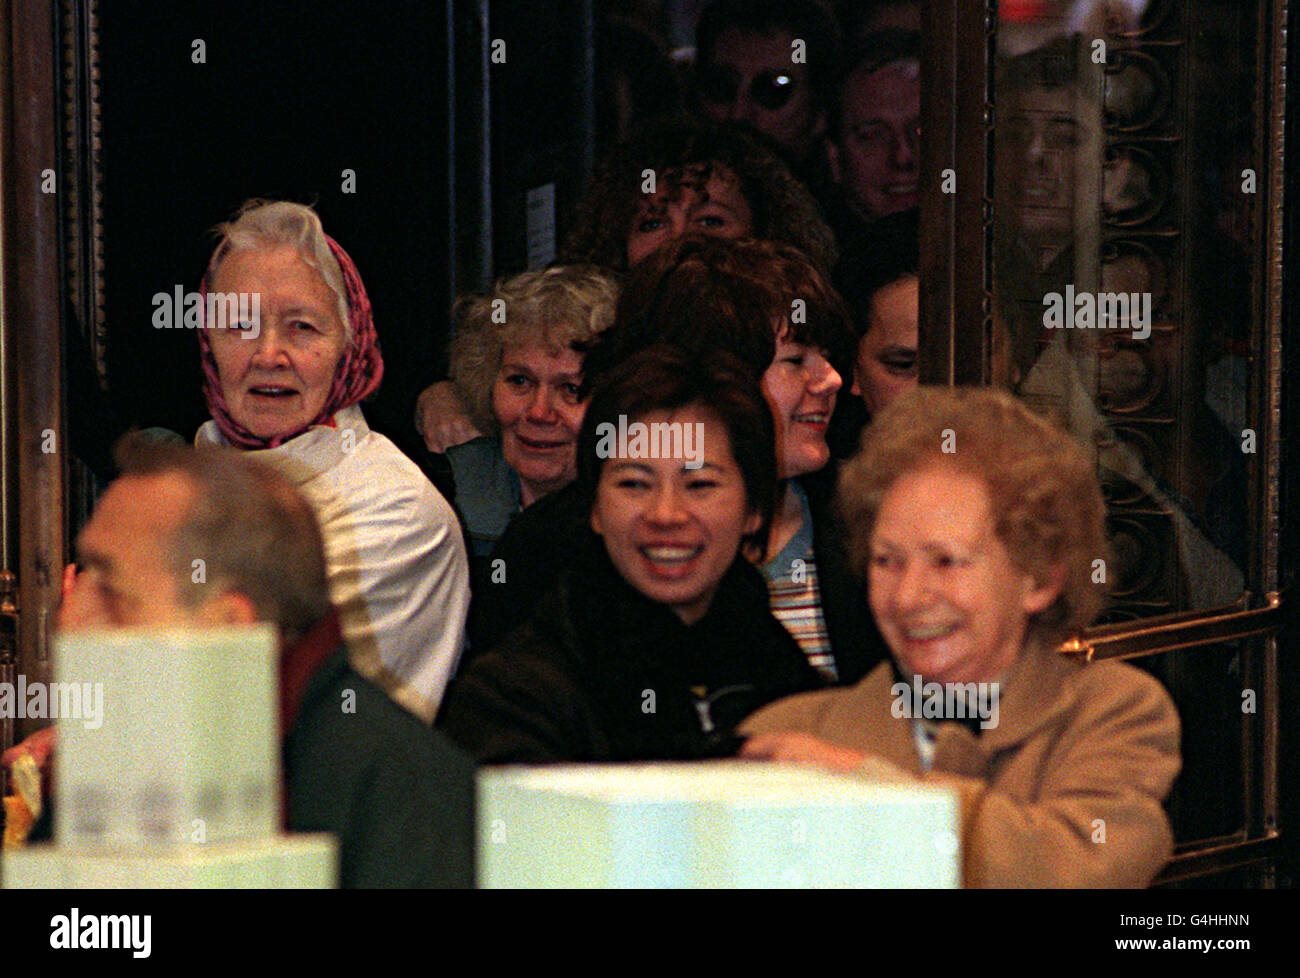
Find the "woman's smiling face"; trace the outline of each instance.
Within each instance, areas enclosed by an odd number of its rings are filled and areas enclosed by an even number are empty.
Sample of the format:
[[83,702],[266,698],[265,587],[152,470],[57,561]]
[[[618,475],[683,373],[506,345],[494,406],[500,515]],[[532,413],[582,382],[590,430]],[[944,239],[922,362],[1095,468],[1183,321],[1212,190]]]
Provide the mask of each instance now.
[[743,476],[733,455],[726,427],[709,412],[690,405],[673,413],[657,412],[634,420],[649,424],[664,422],[689,426],[701,435],[689,459],[686,452],[664,453],[675,457],[643,458],[611,457],[602,466],[591,518],[592,529],[602,536],[607,553],[621,576],[641,594],[672,609],[684,623],[691,625],[705,615],[721,580],[737,556],[744,535],[756,532],[762,517],[750,508]]
[[826,434],[842,379],[821,350],[795,341],[783,334],[778,337],[773,360],[761,377],[761,388],[774,417],[779,478],[789,479],[820,470],[829,461],[830,455]]
[[506,347],[493,389],[493,408],[501,428],[502,449],[506,462],[519,475],[524,506],[566,485],[576,477],[576,444],[587,404],[578,397],[582,376],[583,355],[570,349],[556,350],[541,342]]
[[868,599],[882,634],[902,669],[927,681],[963,683],[995,680],[1013,664],[1021,652],[1029,616],[1047,608],[1059,592],[1059,585],[1037,586],[1031,576],[1017,568],[995,530],[988,490],[981,478],[938,464],[900,475],[884,497],[872,528],[868,577]]
[[292,245],[273,248],[232,252],[221,263],[211,281],[210,292],[259,294],[260,322],[252,328],[213,328],[207,332],[225,402],[232,418],[257,437],[272,438],[300,430],[317,418],[324,408],[348,340],[339,313],[339,300],[318,271],[306,262]]

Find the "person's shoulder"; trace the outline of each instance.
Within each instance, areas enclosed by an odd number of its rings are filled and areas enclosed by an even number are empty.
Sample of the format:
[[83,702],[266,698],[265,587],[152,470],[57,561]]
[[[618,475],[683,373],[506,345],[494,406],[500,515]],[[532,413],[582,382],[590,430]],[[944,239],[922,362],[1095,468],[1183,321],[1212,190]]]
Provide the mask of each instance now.
[[485,674],[495,672],[514,680],[528,670],[581,672],[587,664],[584,657],[586,650],[580,634],[583,622],[577,621],[573,606],[573,582],[571,573],[562,575],[556,586],[540,596],[526,618],[499,638],[497,642],[473,661]]
[[533,763],[581,756],[592,747],[591,731],[596,707],[588,688],[592,670],[582,666],[580,649],[566,635],[562,623],[542,621],[535,616],[506,635],[489,650],[471,660],[449,687],[436,723],[451,740],[483,763]]
[[487,541],[490,547],[499,538],[512,518],[520,512],[520,498],[517,478],[505,460],[499,439],[483,437],[447,449],[446,457],[452,469],[455,487],[455,505],[461,513],[471,536]]
[[329,831],[339,838],[343,887],[399,887],[466,886],[472,883],[473,813],[476,769],[472,759],[444,736],[390,700],[383,690],[354,672],[341,650],[317,670],[284,748],[290,824],[297,831]]
[[1114,660],[1105,660],[1082,664],[1070,664],[1067,681],[1073,693],[1091,707],[1090,712],[1108,712],[1117,711],[1167,717],[1177,723],[1177,712],[1172,700],[1165,688],[1155,677],[1138,667]]
[[755,712],[739,728],[746,735],[771,732],[792,731],[818,733],[843,710],[855,710],[858,705],[874,697],[879,687],[887,692],[889,679],[887,663],[883,663],[853,686],[841,686],[795,694],[776,701]]
[[449,503],[414,462],[383,434],[366,427],[362,418],[357,438],[340,462],[337,480],[347,482],[351,491],[347,497],[354,510],[400,510],[410,519],[431,519],[439,524],[455,525],[456,517]]
[[566,522],[580,521],[583,517],[581,489],[576,481],[539,499],[520,513],[511,523],[511,527],[524,530],[532,528],[551,527]]
[[587,516],[582,504],[582,494],[576,481],[534,502],[511,519],[498,541],[492,556],[508,557],[522,551],[556,556],[569,550],[575,545],[574,533],[581,535],[587,524]]
[[423,721],[393,701],[379,686],[357,673],[340,653],[323,666],[290,736],[295,754],[313,765],[334,768],[333,780],[340,782],[372,777],[377,770],[401,767],[415,773],[433,773],[435,768],[449,774],[472,772],[471,760]]

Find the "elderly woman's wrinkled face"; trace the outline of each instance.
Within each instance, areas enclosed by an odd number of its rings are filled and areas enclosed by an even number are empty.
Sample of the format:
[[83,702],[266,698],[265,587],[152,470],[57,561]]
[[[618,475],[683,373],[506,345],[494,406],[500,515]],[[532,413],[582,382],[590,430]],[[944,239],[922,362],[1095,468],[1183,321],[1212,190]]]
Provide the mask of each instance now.
[[689,232],[694,232],[727,239],[734,239],[751,235],[754,231],[752,210],[741,188],[739,178],[728,168],[719,164],[700,165],[686,167],[686,175],[657,174],[656,193],[642,196],[628,236],[626,245],[628,266],[634,265],[666,243]]
[[996,535],[988,489],[982,480],[940,463],[900,475],[884,497],[871,534],[868,584],[869,602],[882,633],[901,668],[927,682],[987,682],[999,678],[1020,656],[1029,617],[1049,607],[1059,591],[1058,585],[1039,586],[1015,566],[1006,547]]
[[587,403],[579,400],[583,355],[570,349],[557,350],[542,342],[505,347],[493,390],[493,407],[500,426],[503,452],[507,462],[520,478],[522,501],[525,506],[571,482],[576,476],[576,445]]
[[255,329],[210,329],[209,336],[225,401],[233,419],[258,437],[271,438],[300,429],[315,419],[324,407],[347,342],[337,297],[317,270],[305,262],[297,250],[288,245],[280,248],[234,252],[223,260],[211,282],[211,292],[260,294],[260,322]]

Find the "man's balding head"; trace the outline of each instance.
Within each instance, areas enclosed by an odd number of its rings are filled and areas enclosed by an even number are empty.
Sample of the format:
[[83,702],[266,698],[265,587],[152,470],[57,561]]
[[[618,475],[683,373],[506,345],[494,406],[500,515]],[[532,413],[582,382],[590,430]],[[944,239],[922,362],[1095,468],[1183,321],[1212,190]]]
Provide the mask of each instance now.
[[300,637],[329,611],[324,555],[319,528],[310,506],[284,478],[234,451],[153,444],[130,438],[119,445],[116,455],[122,475],[106,492],[77,542],[82,571],[67,598],[60,619],[61,627],[156,625],[200,626],[265,621],[275,623],[288,642]]

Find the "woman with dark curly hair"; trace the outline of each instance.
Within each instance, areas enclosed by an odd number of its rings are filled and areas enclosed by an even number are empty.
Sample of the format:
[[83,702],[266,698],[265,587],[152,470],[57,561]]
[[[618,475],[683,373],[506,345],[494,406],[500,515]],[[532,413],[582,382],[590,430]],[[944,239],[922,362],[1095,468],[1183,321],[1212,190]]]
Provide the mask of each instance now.
[[[680,119],[665,119],[649,125],[640,135],[616,149],[600,164],[579,209],[561,263],[594,264],[622,272],[672,240],[691,232],[728,239],[753,238],[795,246],[826,274],[837,260],[836,242],[813,197],[775,154],[762,146],[756,137],[738,128]],[[417,404],[415,422],[429,451],[437,454],[481,436],[452,385],[444,381],[424,389]]]
[[672,238],[691,231],[727,238],[753,237],[796,246],[824,269],[831,269],[836,259],[835,240],[811,194],[775,154],[764,147],[755,137],[738,128],[682,119],[668,119],[653,123],[602,161],[580,206],[564,252],[567,260],[594,263],[621,270],[635,263]]

